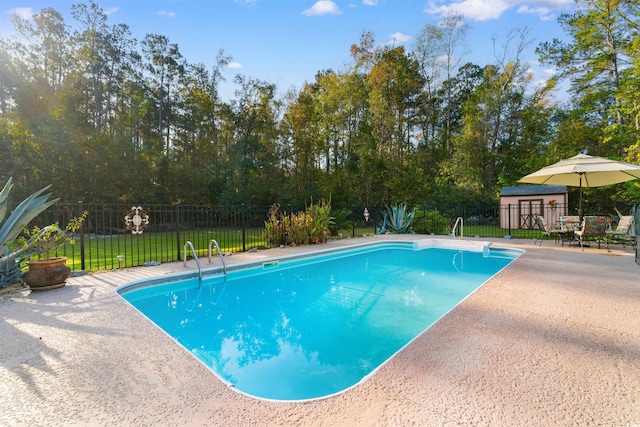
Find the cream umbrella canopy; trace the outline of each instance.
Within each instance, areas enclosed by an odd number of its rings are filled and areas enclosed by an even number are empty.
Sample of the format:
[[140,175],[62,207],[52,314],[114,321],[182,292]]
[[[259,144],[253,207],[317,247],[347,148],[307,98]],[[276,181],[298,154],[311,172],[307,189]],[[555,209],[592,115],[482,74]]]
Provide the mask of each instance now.
[[578,212],[582,219],[582,188],[596,187],[620,183],[640,178],[640,166],[613,160],[606,158],[579,154],[575,156],[545,167],[522,178],[517,182],[537,184],[548,184],[573,186],[580,188],[579,197],[579,207]]

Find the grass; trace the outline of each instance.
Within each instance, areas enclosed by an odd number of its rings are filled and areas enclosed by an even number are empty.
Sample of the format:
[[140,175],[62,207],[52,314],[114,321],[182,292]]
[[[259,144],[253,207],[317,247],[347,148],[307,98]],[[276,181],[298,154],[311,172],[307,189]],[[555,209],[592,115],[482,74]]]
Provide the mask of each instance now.
[[[174,262],[183,260],[183,249],[186,241],[191,241],[199,258],[207,258],[209,242],[214,239],[218,242],[223,253],[235,253],[243,251],[243,235],[241,229],[216,228],[212,229],[185,230],[181,231],[179,241],[176,232],[146,232],[140,235],[121,235],[95,236],[85,238],[84,244],[85,260],[85,270],[94,271],[139,266],[151,261],[166,262]],[[503,237],[509,234],[508,230],[493,226],[464,226],[464,237]],[[58,250],[56,256],[67,256],[67,265],[75,271],[82,269],[80,241],[72,245],[68,244]],[[255,248],[266,248],[266,242],[263,236],[263,228],[244,229],[244,250]],[[511,237],[529,239],[542,236],[538,230],[511,230]],[[358,227],[352,232],[342,232],[342,238],[375,234],[372,227]],[[123,261],[118,261],[118,255],[124,255]],[[188,249],[187,255],[190,259],[192,255]]]
[[[176,232],[147,232],[140,235],[121,235],[95,236],[84,239],[85,269],[92,271],[113,269],[123,267],[139,266],[151,261],[164,262],[175,262],[183,259],[185,241],[191,241],[199,258],[207,257],[209,243],[213,238],[217,241],[222,252],[241,252],[243,248],[242,230],[220,229],[205,230],[187,231],[181,232],[179,240]],[[58,250],[56,255],[68,257],[67,264],[73,270],[82,270],[80,242],[76,241],[74,245],[68,244]],[[264,247],[265,243],[260,234],[255,229],[245,230],[244,247],[247,250],[254,247]],[[192,258],[191,249],[187,250],[187,257]],[[118,255],[124,256],[122,261],[118,260]],[[215,254],[215,246],[211,250]]]

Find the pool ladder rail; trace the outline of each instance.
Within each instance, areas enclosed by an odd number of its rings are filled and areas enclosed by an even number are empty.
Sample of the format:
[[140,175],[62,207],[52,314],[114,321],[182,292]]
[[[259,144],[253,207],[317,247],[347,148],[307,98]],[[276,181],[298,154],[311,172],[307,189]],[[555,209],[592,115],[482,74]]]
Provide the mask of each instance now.
[[208,263],[211,264],[212,246],[215,245],[215,248],[221,261],[223,268],[223,272],[226,277],[227,271],[227,267],[226,262],[218,244],[218,243],[215,239],[211,239],[208,246]]
[[[202,279],[202,269],[201,264],[194,247],[191,241],[187,241],[183,248],[183,266],[186,267],[187,265],[187,249],[189,248],[196,262],[198,269],[198,276],[201,281]],[[215,247],[222,263],[223,269],[223,273],[226,277],[227,271],[227,267],[226,262],[218,244],[216,240],[212,239],[209,243],[208,248],[208,263],[211,264],[212,247],[215,245]]]
[[460,225],[459,236],[460,240],[463,240],[464,222],[462,217],[458,217],[455,222],[451,234],[450,232],[450,237],[456,238],[456,230],[458,227],[458,225]]

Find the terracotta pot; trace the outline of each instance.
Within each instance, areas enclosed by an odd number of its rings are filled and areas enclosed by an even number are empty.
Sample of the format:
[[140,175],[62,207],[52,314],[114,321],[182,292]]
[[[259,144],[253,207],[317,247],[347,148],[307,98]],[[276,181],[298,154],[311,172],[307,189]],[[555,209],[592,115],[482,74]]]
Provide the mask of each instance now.
[[32,290],[48,290],[63,287],[70,274],[70,268],[65,264],[67,257],[60,257],[43,260],[25,262],[29,266],[29,270],[23,274],[22,279],[29,285]]

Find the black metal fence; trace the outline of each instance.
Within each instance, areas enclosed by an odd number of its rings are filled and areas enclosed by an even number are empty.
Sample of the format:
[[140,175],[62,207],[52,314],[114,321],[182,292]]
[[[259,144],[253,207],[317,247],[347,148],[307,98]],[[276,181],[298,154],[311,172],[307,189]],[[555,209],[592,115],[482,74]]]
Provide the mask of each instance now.
[[[267,247],[264,232],[270,206],[145,205],[139,207],[121,204],[104,205],[79,202],[75,204],[58,204],[35,220],[36,225],[42,226],[57,222],[62,229],[71,218],[88,213],[74,244],[63,246],[56,255],[69,257],[72,270],[107,270],[125,267],[139,266],[154,262],[175,262],[183,259],[185,243],[191,241],[199,257],[207,256],[211,240],[216,239],[223,252],[236,253]],[[517,205],[497,205],[474,209],[455,207],[445,208],[417,207],[413,227],[419,234],[447,235],[454,231],[457,237],[462,234],[466,237],[494,237],[533,238],[541,235],[534,220],[535,215],[544,215],[548,224],[569,213],[568,207],[563,205],[553,207],[541,205],[526,209]],[[341,209],[350,211],[349,219],[350,225],[349,230],[341,230],[341,237],[379,233],[384,224],[385,208],[366,206],[368,215],[365,215],[365,206],[333,207],[331,212]],[[297,212],[305,208],[283,206],[280,211]],[[456,231],[452,230],[457,221]]]

